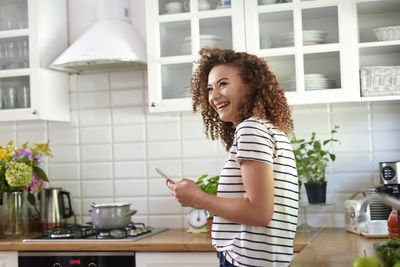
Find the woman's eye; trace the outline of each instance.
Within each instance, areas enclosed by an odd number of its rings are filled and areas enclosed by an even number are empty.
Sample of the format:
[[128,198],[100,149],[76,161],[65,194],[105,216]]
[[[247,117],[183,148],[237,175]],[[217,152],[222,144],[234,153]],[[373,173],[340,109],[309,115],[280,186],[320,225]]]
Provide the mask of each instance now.
[[208,87],[207,89],[209,93],[212,92],[213,88],[212,87]]
[[221,82],[219,85],[219,87],[222,87],[226,85],[228,83],[224,82]]

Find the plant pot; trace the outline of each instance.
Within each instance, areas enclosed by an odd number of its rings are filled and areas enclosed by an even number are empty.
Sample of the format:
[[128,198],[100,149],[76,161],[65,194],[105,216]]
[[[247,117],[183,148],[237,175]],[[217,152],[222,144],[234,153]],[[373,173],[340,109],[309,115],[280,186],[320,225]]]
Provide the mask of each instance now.
[[326,202],[326,189],[327,183],[325,180],[324,182],[314,183],[306,183],[304,184],[305,186],[308,199],[309,203],[312,204],[325,204]]

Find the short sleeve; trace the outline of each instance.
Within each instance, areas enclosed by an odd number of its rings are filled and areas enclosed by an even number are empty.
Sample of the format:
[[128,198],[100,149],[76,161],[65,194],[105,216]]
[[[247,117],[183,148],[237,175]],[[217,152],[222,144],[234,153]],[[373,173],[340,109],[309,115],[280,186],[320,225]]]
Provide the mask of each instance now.
[[240,160],[242,159],[259,161],[268,163],[273,165],[275,146],[273,135],[263,124],[257,121],[247,120],[238,125],[236,132],[236,137],[237,151],[236,158]]

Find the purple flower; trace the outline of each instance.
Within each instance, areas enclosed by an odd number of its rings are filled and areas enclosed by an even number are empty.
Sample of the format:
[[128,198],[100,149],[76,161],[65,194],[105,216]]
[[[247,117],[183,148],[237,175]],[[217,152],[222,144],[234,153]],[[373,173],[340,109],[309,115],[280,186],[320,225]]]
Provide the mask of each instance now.
[[32,161],[33,157],[32,159],[32,152],[26,150],[22,148],[23,149],[21,149],[15,153],[14,158],[14,160],[16,160],[22,157],[26,156],[26,158],[30,161]]
[[35,173],[33,173],[32,176],[32,181],[29,185],[24,187],[25,190],[28,190],[29,188],[29,192],[33,193],[36,192],[40,191],[40,190],[45,188],[46,186],[46,182],[40,179],[39,176]]
[[40,154],[36,154],[33,159],[33,165],[36,166],[40,166],[41,162],[42,164],[42,158],[41,160]]

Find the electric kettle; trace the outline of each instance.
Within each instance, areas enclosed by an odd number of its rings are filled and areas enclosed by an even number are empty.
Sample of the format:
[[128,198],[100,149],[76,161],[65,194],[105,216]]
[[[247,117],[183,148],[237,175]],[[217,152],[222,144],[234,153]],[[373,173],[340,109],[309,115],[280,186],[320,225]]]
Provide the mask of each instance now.
[[42,230],[51,229],[57,227],[61,227],[65,224],[65,220],[70,217],[74,215],[71,205],[71,201],[70,197],[69,192],[62,190],[62,188],[47,188],[42,190],[39,194],[40,206],[40,221]]

